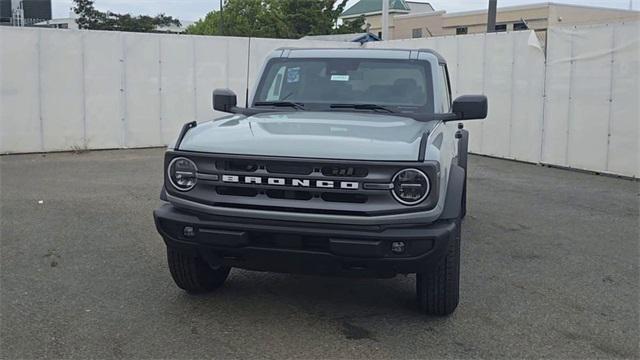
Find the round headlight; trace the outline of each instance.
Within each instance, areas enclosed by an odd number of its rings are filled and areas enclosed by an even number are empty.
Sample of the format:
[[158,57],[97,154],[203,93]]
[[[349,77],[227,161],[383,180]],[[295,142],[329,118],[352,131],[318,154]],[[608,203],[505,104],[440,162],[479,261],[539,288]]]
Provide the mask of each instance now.
[[184,157],[177,157],[171,161],[168,167],[168,176],[170,181],[174,188],[181,191],[187,191],[192,189],[196,185],[197,177],[197,168],[194,162]]
[[392,180],[393,185],[392,194],[396,200],[405,205],[415,205],[423,201],[428,195],[430,188],[429,179],[425,173],[416,169],[404,169],[395,174]]

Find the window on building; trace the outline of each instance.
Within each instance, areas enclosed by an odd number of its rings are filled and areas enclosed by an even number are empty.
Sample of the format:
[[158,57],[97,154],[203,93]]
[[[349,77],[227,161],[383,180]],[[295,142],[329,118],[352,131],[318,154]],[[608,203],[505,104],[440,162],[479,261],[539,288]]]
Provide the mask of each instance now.
[[459,35],[463,35],[468,33],[468,28],[466,27],[460,27],[456,28],[456,34]]
[[528,27],[526,23],[524,22],[518,22],[513,24],[513,30],[515,31],[528,30]]
[[382,31],[378,32],[378,37],[380,40],[384,40],[382,38],[382,32],[380,32]]
[[414,28],[416,29],[412,29],[412,38],[421,38],[423,37],[423,33],[421,28]]
[[495,26],[495,32],[506,32],[507,30],[507,25],[505,24],[499,24]]

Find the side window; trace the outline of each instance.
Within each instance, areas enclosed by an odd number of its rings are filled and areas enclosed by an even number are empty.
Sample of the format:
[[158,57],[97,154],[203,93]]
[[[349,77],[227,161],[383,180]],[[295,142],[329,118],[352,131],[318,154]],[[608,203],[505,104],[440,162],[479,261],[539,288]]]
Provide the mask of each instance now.
[[440,81],[442,85],[442,108],[445,113],[451,111],[451,93],[448,75],[447,69],[446,65],[440,65],[440,71],[441,75],[440,77]]
[[282,87],[282,81],[285,73],[286,67],[282,66],[278,71],[275,76],[270,86],[269,85],[269,90],[267,94],[266,101],[274,101],[279,100]]

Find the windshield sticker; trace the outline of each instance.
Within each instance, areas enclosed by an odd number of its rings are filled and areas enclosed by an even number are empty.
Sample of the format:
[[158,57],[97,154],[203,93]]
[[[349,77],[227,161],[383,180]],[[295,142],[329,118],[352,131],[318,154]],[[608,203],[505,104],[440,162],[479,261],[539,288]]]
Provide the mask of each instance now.
[[331,81],[349,81],[349,75],[332,75],[331,77]]
[[300,67],[295,67],[291,68],[287,68],[287,83],[295,83],[299,81],[300,77]]

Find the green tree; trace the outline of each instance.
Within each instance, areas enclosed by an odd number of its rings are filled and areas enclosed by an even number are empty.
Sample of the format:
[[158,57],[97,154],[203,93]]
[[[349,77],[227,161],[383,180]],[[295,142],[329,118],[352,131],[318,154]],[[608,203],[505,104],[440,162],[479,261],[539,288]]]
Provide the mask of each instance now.
[[80,29],[125,31],[132,32],[156,32],[159,26],[168,26],[173,25],[180,26],[179,20],[173,18],[162,14],[153,17],[145,15],[135,16],[128,14],[120,14],[109,12],[102,12],[94,8],[94,0],[73,0],[75,5],[73,9],[78,16],[76,21]]
[[298,38],[308,35],[320,35],[342,33],[361,32],[364,21],[364,17],[338,26],[337,21],[348,0],[343,0],[334,8],[335,0],[229,0],[222,12],[218,11],[211,12],[188,28],[187,32],[191,34],[208,35],[245,36],[280,38]]

